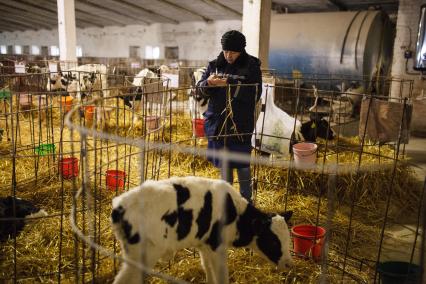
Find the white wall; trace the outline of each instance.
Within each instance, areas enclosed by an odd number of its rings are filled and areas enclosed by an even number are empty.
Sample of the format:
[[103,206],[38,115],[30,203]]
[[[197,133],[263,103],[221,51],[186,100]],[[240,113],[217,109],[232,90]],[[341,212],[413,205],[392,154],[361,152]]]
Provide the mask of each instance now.
[[42,30],[33,31],[13,32],[4,32],[0,33],[0,45],[32,45],[47,46],[54,45],[59,46],[59,42],[57,29],[53,30],[46,30],[42,29]]
[[[177,25],[169,24],[153,24],[148,26],[136,25],[121,27],[112,26],[104,28],[95,28],[77,29],[77,45],[82,46],[83,52],[83,56],[94,57],[129,57],[129,46],[140,46],[140,56],[144,58],[145,45],[159,46],[161,51],[160,58],[164,58],[164,46],[179,46],[179,59],[194,60],[209,60],[215,58],[221,50],[220,39],[222,34],[231,29],[241,30],[241,20],[226,20],[209,23],[201,22],[185,22]],[[47,30],[16,32],[4,32],[0,34],[0,45],[33,45],[46,46],[55,45],[59,46],[57,29],[53,30]]]

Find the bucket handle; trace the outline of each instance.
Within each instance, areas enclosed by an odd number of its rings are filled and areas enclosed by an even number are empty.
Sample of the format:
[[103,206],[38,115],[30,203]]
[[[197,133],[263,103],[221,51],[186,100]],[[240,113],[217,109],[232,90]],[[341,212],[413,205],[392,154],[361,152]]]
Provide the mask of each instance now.
[[313,258],[311,257],[313,257],[312,252],[313,254],[312,250],[313,252],[314,247],[320,244],[321,238],[318,239],[312,242],[313,243],[309,248],[307,251],[308,252],[307,256],[305,253],[305,256]]

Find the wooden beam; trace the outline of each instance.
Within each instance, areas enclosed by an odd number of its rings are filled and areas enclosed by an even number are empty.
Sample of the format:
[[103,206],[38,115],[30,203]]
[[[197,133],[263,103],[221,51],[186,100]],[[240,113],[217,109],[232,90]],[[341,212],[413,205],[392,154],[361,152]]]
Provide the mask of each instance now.
[[39,15],[46,17],[52,17],[57,19],[57,14],[55,9],[55,11],[51,11],[48,9],[43,9],[37,6],[19,1],[20,0],[9,1],[11,0],[0,0],[0,5],[4,6],[5,7],[10,7],[15,8],[31,13]]
[[52,25],[46,24],[46,22],[37,21],[37,20],[30,19],[27,17],[21,15],[9,14],[8,18],[12,18],[17,21],[19,21],[23,23],[28,24],[33,27],[41,28],[49,30],[52,29]]
[[16,26],[12,24],[13,25],[4,22],[3,20],[0,24],[0,33],[6,31],[10,32],[21,31],[25,31],[23,30],[25,29],[19,28]]
[[2,11],[9,14],[10,15],[14,15],[20,17],[25,17],[26,20],[31,21],[35,21],[42,24],[49,24],[47,25],[57,24],[57,20],[53,17],[47,17],[39,15],[38,14],[25,11],[12,7],[7,7],[3,5],[0,6],[0,11]]
[[97,21],[93,21],[93,16],[91,19],[87,19],[87,15],[86,17],[80,10],[76,9],[75,13],[76,17],[76,23],[79,28],[93,27],[97,27],[101,28],[105,27],[104,21],[99,17],[95,20]]
[[[50,11],[54,14],[53,20],[55,21],[55,28],[57,28],[58,17],[57,14],[57,6],[56,1],[42,0],[20,0],[21,2],[23,1],[27,3],[31,3],[32,5],[37,6],[42,9]],[[77,9],[75,9],[76,11],[76,26],[80,28],[84,28],[86,26],[92,26],[103,27],[103,25],[100,25],[94,22],[89,20],[81,19],[77,16]]]
[[210,18],[209,18],[198,13],[194,11],[176,4],[167,0],[156,0],[159,2],[164,3],[173,7],[176,9],[184,11],[196,16],[200,18],[206,22],[211,22],[214,20]]
[[340,0],[328,0],[328,2],[335,6],[341,11],[347,11],[348,9],[348,7]]
[[225,10],[234,14],[240,17],[242,17],[242,13],[231,8],[215,0],[200,0],[203,2],[209,5],[221,8],[223,10]]
[[[54,2],[46,0],[19,0],[21,3],[29,5],[31,7],[31,14],[36,14],[32,12],[33,9],[38,11],[42,11],[41,13],[37,13],[37,16],[42,17],[42,19],[48,19],[54,22],[54,25],[52,22],[52,26],[51,29],[56,29],[58,25],[57,7],[56,2],[57,1]],[[77,17],[76,20],[76,26],[80,28],[82,27],[86,24],[87,26],[87,23],[77,21]],[[45,15],[45,11],[49,11],[50,13],[49,15]]]
[[11,17],[8,17],[1,20],[12,25],[20,26],[21,27],[26,29],[27,30],[37,30],[38,28],[31,24],[24,23],[20,20],[15,20],[15,19]]
[[99,1],[85,0],[80,0],[76,2],[76,7],[77,5],[79,6],[83,9],[92,10],[96,9],[100,11],[104,11],[112,17],[120,17],[126,21],[122,24],[127,25],[132,23],[129,21],[133,21],[133,24],[150,24],[149,22],[142,20],[139,18],[134,17],[127,14],[105,6],[97,4],[97,3],[101,3]]
[[[82,9],[81,7],[77,7],[78,3],[76,3],[76,16],[80,19],[84,18],[84,21],[92,22],[93,21],[101,22],[103,26],[112,25],[124,26],[128,23],[127,22],[123,22],[119,20],[115,19],[111,19],[111,16],[107,16],[99,14],[95,14],[87,11],[87,9]],[[89,20],[86,19],[91,19]]]
[[170,23],[177,24],[180,22],[175,19],[162,15],[156,12],[142,7],[133,3],[129,2],[125,0],[102,0],[109,2],[107,1],[113,2],[119,5],[125,9],[131,9],[140,12],[144,13],[147,16],[151,18],[161,18],[165,19],[165,20]]
[[27,23],[31,23],[42,27],[47,29],[51,29],[53,25],[57,24],[48,19],[43,19],[32,17],[32,15],[26,12],[17,13],[17,12],[10,9],[3,7],[5,6],[0,6],[0,12],[6,13],[5,16],[7,13],[7,17],[13,17],[14,19],[21,20]]

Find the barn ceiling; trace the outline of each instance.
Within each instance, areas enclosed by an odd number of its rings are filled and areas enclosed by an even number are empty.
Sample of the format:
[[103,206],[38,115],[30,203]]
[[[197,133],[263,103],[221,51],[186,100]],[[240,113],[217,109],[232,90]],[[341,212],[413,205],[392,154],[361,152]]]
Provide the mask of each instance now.
[[[242,19],[243,0],[75,0],[75,6],[76,24],[78,28],[133,25],[137,24],[148,25],[154,23],[167,23],[176,24],[187,21],[210,21],[230,19]],[[56,0],[0,0],[0,32],[46,29],[57,29],[57,7]],[[286,13],[315,12],[378,9],[384,10],[389,14],[395,16],[398,8],[398,0],[273,0],[272,5],[274,10],[280,13]]]

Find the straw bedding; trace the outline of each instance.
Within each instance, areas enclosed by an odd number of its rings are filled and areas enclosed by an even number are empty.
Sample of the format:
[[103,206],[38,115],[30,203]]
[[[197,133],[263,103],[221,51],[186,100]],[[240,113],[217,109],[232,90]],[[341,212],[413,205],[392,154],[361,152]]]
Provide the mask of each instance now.
[[[296,171],[274,167],[272,159],[270,166],[260,166],[254,169],[254,177],[257,182],[256,206],[268,212],[275,212],[290,209],[294,211],[292,225],[305,223],[327,225],[331,233],[329,263],[335,266],[343,262],[342,254],[349,238],[348,255],[373,260],[377,254],[384,209],[389,190],[393,190],[389,218],[412,211],[419,198],[419,190],[414,181],[412,169],[404,165],[397,164],[395,179],[391,179],[393,161],[381,157],[380,164],[389,165],[375,171],[340,175],[336,179],[336,192],[327,192],[328,175],[319,173]],[[30,223],[16,239],[16,250],[12,239],[0,245],[0,278],[10,278],[13,274],[14,252],[17,259],[17,272],[23,283],[44,282],[57,282],[58,265],[61,270],[62,282],[74,282],[76,263],[79,267],[79,278],[87,281],[93,277],[90,272],[93,257],[96,263],[96,278],[103,283],[112,281],[119,262],[95,253],[79,241],[76,248],[69,222],[73,195],[77,189],[72,180],[61,180],[57,173],[57,156],[35,157],[32,148],[20,151],[16,164],[17,196],[31,200],[49,213],[49,217]],[[96,225],[95,242],[109,249],[119,251],[109,226],[110,201],[116,193],[105,188],[104,171],[109,167],[125,169],[128,175],[129,187],[138,183],[140,171],[138,163],[138,149],[128,146],[119,146],[113,142],[88,140],[88,160],[90,180],[86,189],[97,203],[83,205],[83,199],[78,200],[77,224],[87,235],[94,221]],[[231,283],[317,283],[322,276],[331,283],[340,283],[342,273],[330,266],[328,271],[313,261],[296,258],[296,265],[288,271],[280,272],[255,253],[242,249],[231,249],[227,252]],[[167,178],[170,164],[170,175],[195,175],[218,178],[220,174],[204,158],[172,152],[170,161],[167,152],[159,158],[160,152],[147,152],[146,157],[147,178]],[[203,282],[205,277],[197,254],[190,250],[184,250],[177,253],[171,262],[162,261],[156,266],[158,270],[193,283]],[[205,147],[206,140],[192,140],[191,121],[186,116],[172,117],[173,131],[169,137],[169,126],[151,134],[150,139],[158,139],[166,142],[172,140],[196,147]],[[322,152],[329,148],[324,162],[354,163],[360,156],[352,150],[359,149],[359,138],[351,138],[325,145],[325,141],[320,141]],[[0,164],[0,186],[2,196],[11,195],[12,169],[11,159],[7,158]],[[63,136],[68,142],[63,144],[63,151],[80,156],[79,134],[75,133],[71,140],[68,130],[64,130]],[[364,281],[369,282],[374,271],[366,265],[360,272],[349,260],[346,269]],[[392,158],[395,153],[391,147],[366,146],[363,150]],[[120,131],[109,128],[112,133],[136,137],[142,134],[141,130],[124,131],[121,124]],[[379,157],[366,154],[362,159],[361,164],[378,164]],[[355,204],[351,230],[348,237],[349,212],[351,204]],[[40,169],[37,176],[38,182],[34,182],[34,164]],[[165,283],[165,281],[152,277],[150,283]],[[8,144],[2,142],[3,153],[8,153]],[[60,230],[62,210],[64,219],[62,234]],[[21,125],[22,134],[30,129],[25,125]],[[55,128],[54,135],[60,137],[59,128]],[[355,280],[345,277],[349,282]]]

